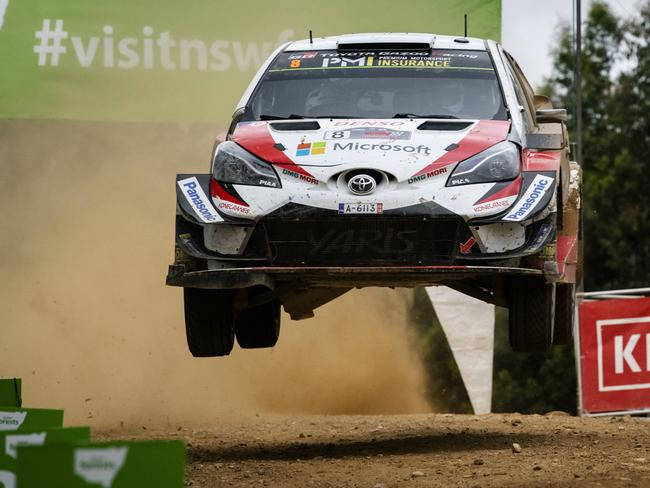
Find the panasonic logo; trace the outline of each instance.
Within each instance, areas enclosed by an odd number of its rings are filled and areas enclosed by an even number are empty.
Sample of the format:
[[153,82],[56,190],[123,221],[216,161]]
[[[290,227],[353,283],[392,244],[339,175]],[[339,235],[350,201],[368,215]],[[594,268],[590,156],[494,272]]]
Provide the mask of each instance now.
[[216,212],[205,193],[201,187],[196,177],[192,177],[181,180],[177,182],[183,194],[187,201],[201,220],[206,223],[211,223],[218,222],[223,220]]
[[522,196],[514,206],[512,212],[503,218],[503,220],[510,221],[519,221],[523,220],[532,213],[547,192],[552,186],[554,178],[548,177],[541,175],[537,175]]

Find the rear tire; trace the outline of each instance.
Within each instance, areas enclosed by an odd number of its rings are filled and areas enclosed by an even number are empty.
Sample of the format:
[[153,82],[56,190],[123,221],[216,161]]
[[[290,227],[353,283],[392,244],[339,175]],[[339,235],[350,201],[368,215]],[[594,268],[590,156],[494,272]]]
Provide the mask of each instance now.
[[280,327],[280,301],[276,299],[266,303],[250,308],[237,311],[234,325],[237,341],[241,348],[245,349],[266,348],[274,347],[279,337]]
[[509,298],[509,329],[510,343],[513,350],[517,352],[545,352],[549,350],[553,340],[553,328],[555,312],[555,285],[546,283],[542,277],[523,277],[514,280],[510,283]]
[[209,357],[226,356],[230,354],[234,343],[233,320],[233,295],[231,291],[206,289],[184,288],[184,299],[186,334],[189,349],[194,357]]
[[567,283],[556,284],[555,315],[555,319],[553,341],[553,345],[563,345],[572,343],[574,319],[575,315],[575,285]]

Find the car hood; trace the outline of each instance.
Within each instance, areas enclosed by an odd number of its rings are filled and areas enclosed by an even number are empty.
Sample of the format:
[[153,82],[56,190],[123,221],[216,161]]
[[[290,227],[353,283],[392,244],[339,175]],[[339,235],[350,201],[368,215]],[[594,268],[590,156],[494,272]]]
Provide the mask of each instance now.
[[233,140],[250,152],[272,164],[286,167],[310,169],[333,167],[360,167],[389,168],[401,178],[420,175],[466,159],[506,139],[510,126],[510,121],[494,120],[371,119],[320,119],[312,120],[263,121],[238,123],[232,136]]

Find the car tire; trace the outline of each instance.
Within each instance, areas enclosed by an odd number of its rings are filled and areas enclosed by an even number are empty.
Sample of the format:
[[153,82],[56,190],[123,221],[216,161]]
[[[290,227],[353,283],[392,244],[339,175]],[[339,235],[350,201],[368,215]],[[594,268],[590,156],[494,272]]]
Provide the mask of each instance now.
[[513,280],[510,284],[509,297],[509,336],[512,349],[517,352],[545,352],[549,350],[553,342],[553,327],[555,315],[555,285],[546,283],[542,277],[525,277]]
[[233,295],[230,291],[206,289],[184,288],[184,307],[187,342],[191,354],[196,357],[213,357],[230,355],[234,342],[233,319]]
[[556,284],[555,317],[553,341],[553,345],[563,345],[572,343],[574,319],[575,315],[575,285],[571,283]]
[[250,308],[237,311],[234,324],[235,333],[237,341],[241,348],[245,349],[268,348],[275,346],[279,337],[281,318],[280,320],[281,305],[278,299]]

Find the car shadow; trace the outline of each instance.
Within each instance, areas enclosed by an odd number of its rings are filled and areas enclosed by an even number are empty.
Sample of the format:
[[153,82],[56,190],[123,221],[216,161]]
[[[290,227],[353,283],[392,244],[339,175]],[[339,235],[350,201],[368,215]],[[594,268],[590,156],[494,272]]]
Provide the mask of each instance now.
[[394,437],[378,436],[369,440],[341,439],[334,441],[315,441],[299,439],[295,441],[283,442],[258,442],[254,445],[242,444],[235,446],[212,447],[194,445],[188,449],[189,460],[195,462],[241,461],[250,460],[262,461],[267,460],[307,460],[316,458],[333,459],[382,455],[400,455],[445,452],[455,452],[479,450],[499,450],[510,449],[514,442],[526,445],[539,445],[549,441],[548,437],[536,434],[522,433],[509,434],[490,432],[453,432],[441,433],[437,432]]

